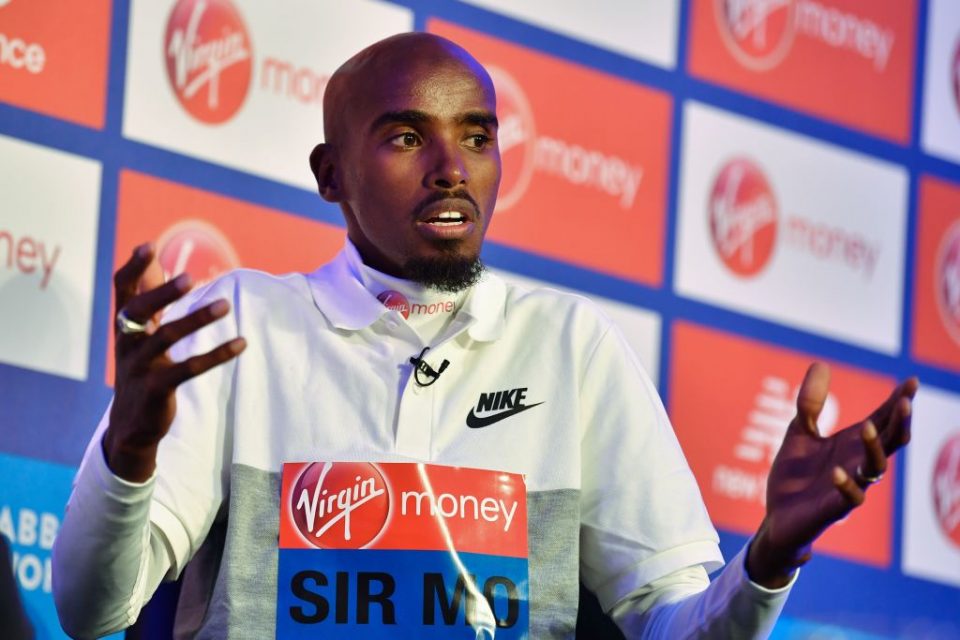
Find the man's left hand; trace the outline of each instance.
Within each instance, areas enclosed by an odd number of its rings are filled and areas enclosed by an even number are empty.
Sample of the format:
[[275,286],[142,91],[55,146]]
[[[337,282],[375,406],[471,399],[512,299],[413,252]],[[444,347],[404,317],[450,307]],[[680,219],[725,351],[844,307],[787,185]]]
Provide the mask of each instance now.
[[767,480],[766,514],[751,544],[746,561],[747,573],[753,581],[768,588],[778,588],[787,584],[796,568],[809,560],[813,543],[822,532],[863,503],[867,487],[878,481],[887,468],[888,457],[909,442],[912,400],[918,388],[917,378],[907,379],[865,420],[827,437],[820,436],[817,419],[826,401],[829,384],[829,370],[824,364],[814,363],[808,370],[797,398],[797,413],[788,428]]

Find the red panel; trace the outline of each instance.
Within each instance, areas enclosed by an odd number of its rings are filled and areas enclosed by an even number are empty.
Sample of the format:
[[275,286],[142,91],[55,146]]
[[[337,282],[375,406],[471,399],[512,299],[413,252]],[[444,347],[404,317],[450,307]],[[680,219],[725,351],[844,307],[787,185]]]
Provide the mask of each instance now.
[[917,9],[915,0],[773,0],[693,0],[690,36],[690,71],[695,75],[903,143],[909,139]]
[[[680,322],[674,326],[670,386],[670,412],[679,440],[698,481],[714,525],[745,534],[754,533],[764,514],[766,478],[784,432],[795,411],[797,388],[813,357],[758,343],[690,324]],[[866,503],[843,522],[834,525],[818,541],[814,549],[883,568],[891,563],[892,507],[895,465],[891,465],[883,482],[870,489]],[[830,397],[820,417],[820,430],[824,435],[863,419],[888,396],[894,385],[893,380],[847,366],[831,363]]]
[[671,112],[671,96],[457,26],[437,20],[428,21],[429,30],[456,41],[473,53],[492,74],[498,95],[499,140],[504,169],[496,215],[488,233],[497,242],[634,281],[655,285],[661,284]]

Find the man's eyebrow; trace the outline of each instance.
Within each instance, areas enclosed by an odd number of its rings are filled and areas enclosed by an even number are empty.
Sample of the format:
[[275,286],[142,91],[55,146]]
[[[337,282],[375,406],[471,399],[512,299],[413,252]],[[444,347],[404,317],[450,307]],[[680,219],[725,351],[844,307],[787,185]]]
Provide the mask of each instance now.
[[413,124],[429,122],[433,119],[425,112],[411,109],[385,112],[376,118],[371,125],[370,130],[374,131],[388,124]]
[[498,121],[496,116],[494,113],[486,111],[471,111],[466,113],[459,119],[459,123],[487,127],[498,128]]

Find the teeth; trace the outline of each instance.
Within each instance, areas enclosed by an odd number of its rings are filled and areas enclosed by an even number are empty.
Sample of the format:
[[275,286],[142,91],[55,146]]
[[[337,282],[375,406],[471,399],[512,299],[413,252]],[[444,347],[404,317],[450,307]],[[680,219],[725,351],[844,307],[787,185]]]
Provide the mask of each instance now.
[[429,221],[429,224],[436,226],[451,226],[458,225],[465,221],[465,217],[460,212],[452,211],[445,211],[440,213],[433,219]]

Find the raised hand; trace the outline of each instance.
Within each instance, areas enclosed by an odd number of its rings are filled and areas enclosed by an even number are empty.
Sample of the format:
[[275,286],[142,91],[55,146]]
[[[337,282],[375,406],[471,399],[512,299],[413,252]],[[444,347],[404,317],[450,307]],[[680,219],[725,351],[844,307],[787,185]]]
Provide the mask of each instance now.
[[175,364],[166,353],[174,343],[229,313],[229,302],[218,300],[175,321],[158,326],[160,314],[165,307],[187,293],[192,285],[188,276],[183,274],[165,283],[151,245],[145,244],[137,248],[131,257],[114,275],[117,321],[115,329],[115,393],[103,446],[108,466],[120,477],[133,482],[143,482],[151,476],[155,467],[157,446],[169,429],[176,411],[175,390],[182,383],[236,357],[246,346],[244,338],[235,338],[209,351]]
[[887,400],[867,418],[828,437],[820,436],[817,420],[826,400],[829,383],[829,370],[824,364],[815,363],[808,370],[798,395],[797,413],[788,428],[767,480],[766,514],[751,545],[746,565],[749,576],[757,583],[772,588],[787,585],[793,570],[809,560],[813,543],[824,530],[847,515],[864,501],[867,488],[880,479],[887,467],[887,458],[909,442],[912,401],[918,387],[917,378],[911,378],[897,386]]

